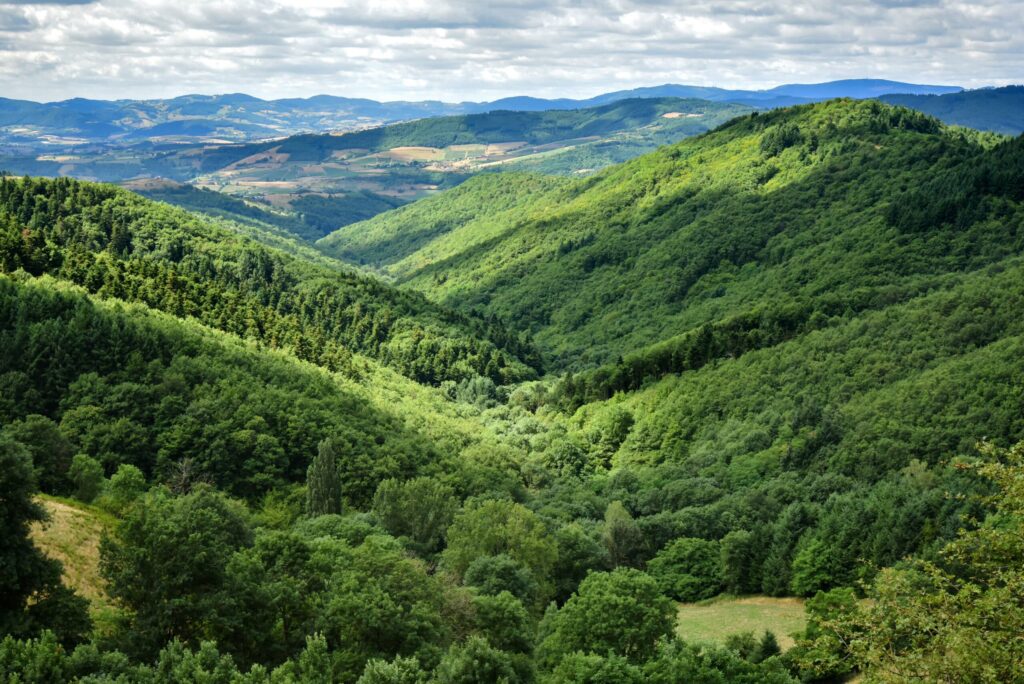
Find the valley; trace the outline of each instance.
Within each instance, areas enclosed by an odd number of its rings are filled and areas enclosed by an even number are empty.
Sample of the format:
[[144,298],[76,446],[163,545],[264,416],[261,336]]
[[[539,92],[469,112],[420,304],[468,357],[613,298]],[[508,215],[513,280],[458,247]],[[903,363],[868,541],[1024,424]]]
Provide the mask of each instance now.
[[[175,172],[121,180],[125,187],[68,177],[0,177],[0,484],[12,533],[4,552],[19,569],[17,601],[0,606],[0,673],[41,671],[40,681],[379,682],[821,682],[916,668],[943,673],[953,652],[964,681],[1008,679],[1019,654],[1020,596],[1024,341],[1024,138],[952,126],[914,109],[851,96],[770,108],[724,101],[641,96],[580,108],[460,113],[355,131],[159,151],[141,162]],[[754,97],[798,98],[799,88]]]
[[[569,176],[588,175],[677,141],[710,130],[743,113],[843,95],[859,98],[880,97],[887,101],[923,109],[948,122],[1012,135],[1024,129],[1018,92],[1012,88],[973,91],[872,81],[852,81],[808,86],[783,87],[770,96],[748,92],[669,86],[608,94],[590,100],[554,102],[511,99],[491,104],[419,107],[416,103],[374,110],[379,118],[333,119],[312,105],[290,101],[274,107],[295,107],[295,122],[281,128],[281,114],[253,108],[260,100],[182,98],[180,102],[140,106],[126,120],[152,121],[167,115],[169,121],[109,139],[25,129],[0,144],[0,169],[16,175],[72,176],[95,181],[114,182],[191,210],[225,212],[233,197],[249,206],[234,205],[244,216],[270,222],[310,242],[342,227],[453,186],[478,173],[516,171]],[[198,116],[225,117],[226,123],[259,120],[278,127],[261,129],[262,135],[217,135],[222,129]],[[339,107],[345,117],[364,110],[343,100],[321,102],[320,108]],[[35,108],[8,104],[11,118],[41,116]],[[72,104],[57,103],[68,122],[76,121]],[[165,136],[160,131],[174,123],[189,135]],[[193,194],[191,188],[216,191],[228,199]],[[87,111],[121,111],[105,106],[91,109]],[[303,128],[326,132],[309,135]],[[201,134],[204,125],[214,134]]]

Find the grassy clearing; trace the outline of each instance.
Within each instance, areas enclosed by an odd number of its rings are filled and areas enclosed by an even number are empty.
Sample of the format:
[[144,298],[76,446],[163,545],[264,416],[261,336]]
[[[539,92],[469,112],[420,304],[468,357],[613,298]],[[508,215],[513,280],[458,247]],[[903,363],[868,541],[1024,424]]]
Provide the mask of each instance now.
[[719,598],[695,604],[679,604],[677,632],[684,640],[722,642],[728,635],[750,631],[759,636],[767,629],[775,634],[782,649],[786,650],[795,644],[791,634],[802,630],[806,623],[803,600],[796,598],[777,598],[753,596],[738,598]]
[[59,560],[63,565],[65,583],[77,593],[90,601],[90,615],[100,630],[116,614],[116,608],[105,592],[104,584],[99,572],[99,553],[100,539],[116,522],[114,517],[98,508],[67,499],[41,495],[39,499],[49,515],[49,521],[33,524],[31,536],[36,545],[49,557]]

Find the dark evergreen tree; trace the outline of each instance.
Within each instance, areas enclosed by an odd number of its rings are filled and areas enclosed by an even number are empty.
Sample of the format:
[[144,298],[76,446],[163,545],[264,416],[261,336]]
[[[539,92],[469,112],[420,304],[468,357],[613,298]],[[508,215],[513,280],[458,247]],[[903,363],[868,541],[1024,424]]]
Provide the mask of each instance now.
[[318,446],[318,452],[307,470],[307,513],[311,516],[316,516],[340,513],[342,508],[341,495],[341,484],[337,464],[337,460],[331,440],[328,438],[321,441]]

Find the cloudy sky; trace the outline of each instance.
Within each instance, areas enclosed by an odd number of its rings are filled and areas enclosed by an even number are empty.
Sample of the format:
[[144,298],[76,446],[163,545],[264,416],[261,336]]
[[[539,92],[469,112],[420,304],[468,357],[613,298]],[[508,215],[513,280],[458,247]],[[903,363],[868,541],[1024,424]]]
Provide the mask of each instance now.
[[267,98],[325,93],[381,99],[486,100],[508,95],[587,96],[612,90],[670,82],[744,88],[855,77],[875,77],[972,87],[1024,82],[1024,0],[962,2],[950,0],[741,0],[730,2],[635,0],[364,0],[71,0],[0,2],[0,96],[47,101],[77,96],[100,98],[168,97],[185,93],[245,92]]

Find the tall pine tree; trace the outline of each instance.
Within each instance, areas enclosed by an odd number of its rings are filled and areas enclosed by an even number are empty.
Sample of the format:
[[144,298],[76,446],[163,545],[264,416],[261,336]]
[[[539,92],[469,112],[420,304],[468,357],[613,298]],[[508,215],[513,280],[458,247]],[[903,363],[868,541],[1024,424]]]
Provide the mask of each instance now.
[[307,513],[312,517],[329,514],[341,514],[341,483],[332,441],[328,438],[321,441],[318,446],[318,453],[307,470]]

